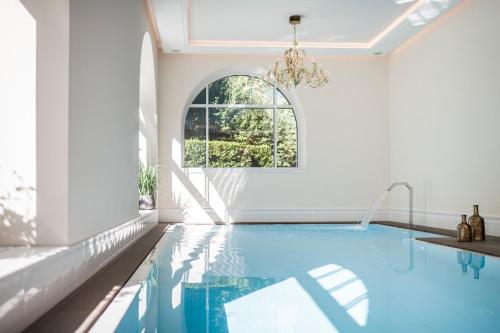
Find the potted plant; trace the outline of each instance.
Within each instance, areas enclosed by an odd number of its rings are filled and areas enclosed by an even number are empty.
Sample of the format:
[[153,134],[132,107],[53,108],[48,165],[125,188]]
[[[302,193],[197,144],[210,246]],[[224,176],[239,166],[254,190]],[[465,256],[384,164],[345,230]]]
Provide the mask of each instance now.
[[139,169],[138,181],[139,189],[139,210],[151,210],[155,209],[154,195],[157,188],[158,182],[158,178],[157,169],[153,167],[149,166],[144,166],[141,162]]

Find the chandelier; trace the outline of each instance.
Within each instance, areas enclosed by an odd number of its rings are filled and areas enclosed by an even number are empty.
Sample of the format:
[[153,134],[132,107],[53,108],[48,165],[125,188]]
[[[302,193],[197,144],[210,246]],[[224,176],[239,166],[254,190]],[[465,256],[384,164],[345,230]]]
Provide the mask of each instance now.
[[292,87],[297,87],[305,79],[305,84],[313,88],[324,86],[329,80],[329,73],[323,69],[313,60],[311,71],[305,68],[304,60],[306,55],[304,50],[297,47],[298,43],[296,37],[296,26],[301,23],[301,16],[297,15],[294,15],[289,17],[289,23],[293,26],[294,32],[293,45],[290,49],[286,50],[284,55],[285,65],[283,69],[278,59],[275,63],[268,71],[264,77],[265,80],[279,86],[285,87],[288,89]]

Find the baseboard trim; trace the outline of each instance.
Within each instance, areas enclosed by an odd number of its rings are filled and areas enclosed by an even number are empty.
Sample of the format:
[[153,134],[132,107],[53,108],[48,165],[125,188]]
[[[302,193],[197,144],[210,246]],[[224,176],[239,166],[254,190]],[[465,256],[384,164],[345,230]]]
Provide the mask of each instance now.
[[[457,212],[434,211],[426,210],[414,210],[414,224],[425,226],[454,230],[461,220],[461,214],[463,213]],[[485,228],[488,235],[500,236],[500,216],[496,215],[486,215],[482,217],[485,219]],[[384,209],[385,220],[397,222],[408,222],[408,210],[402,209]]]
[[173,208],[171,209],[159,209],[159,216],[160,222],[175,223],[183,222],[196,224],[217,223],[247,223],[258,222],[262,223],[283,222],[331,222],[360,221],[366,211],[365,209],[349,208],[321,209],[232,209],[218,210],[203,208],[199,208],[181,209]]
[[[179,209],[175,208],[159,210],[159,218],[161,222],[174,223],[208,224],[219,223],[274,223],[321,222],[347,222],[360,221],[365,215],[368,210],[359,208],[337,208],[327,209],[323,208],[315,209],[226,209],[218,211],[213,209],[201,208]],[[460,213],[439,211],[414,210],[414,223],[420,225],[453,230],[460,221]],[[408,222],[409,214],[408,209],[382,208],[376,214],[372,220],[401,222],[404,223]],[[484,216],[486,229],[488,234],[493,235],[500,236],[500,216],[492,215]]]

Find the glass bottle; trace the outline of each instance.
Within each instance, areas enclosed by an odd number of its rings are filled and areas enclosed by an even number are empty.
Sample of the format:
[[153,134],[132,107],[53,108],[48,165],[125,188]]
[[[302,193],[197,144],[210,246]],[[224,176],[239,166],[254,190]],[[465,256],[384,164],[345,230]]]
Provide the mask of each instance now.
[[469,224],[467,222],[467,215],[461,215],[462,217],[462,221],[457,227],[457,240],[460,242],[468,242],[472,241],[472,237],[471,228]]
[[485,239],[485,231],[484,220],[479,214],[478,209],[478,205],[473,205],[474,214],[469,218],[469,223],[471,227],[472,235],[472,239],[475,241],[484,241]]

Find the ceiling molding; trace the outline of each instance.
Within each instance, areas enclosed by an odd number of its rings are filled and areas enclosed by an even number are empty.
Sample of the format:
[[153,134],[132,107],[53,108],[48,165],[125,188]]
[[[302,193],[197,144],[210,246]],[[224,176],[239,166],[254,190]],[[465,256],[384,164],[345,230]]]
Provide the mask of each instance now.
[[154,39],[157,48],[163,48],[158,29],[158,26],[156,21],[156,17],[150,0],[144,0],[144,4],[148,23],[149,23]]
[[[152,2],[155,15],[159,23],[159,32],[164,52],[207,53],[234,52],[273,52],[279,49],[290,48],[291,41],[261,40],[236,40],[214,39],[197,39],[191,38],[192,17],[191,12],[193,0],[146,0]],[[411,23],[412,16],[421,15],[426,6],[438,6],[438,13],[436,17],[423,19],[423,25],[428,25],[436,18],[447,11],[462,0],[451,0],[444,6],[439,2],[444,0],[393,0],[397,3],[404,3],[413,2],[397,17],[369,40],[344,42],[300,41],[300,48],[313,50],[317,49],[319,53],[330,54],[360,54],[385,53],[391,51],[416,33],[421,30],[422,26]]]
[[189,34],[188,28],[189,26],[189,1],[183,0],[150,0],[156,17],[156,21],[159,22],[158,29],[160,35],[161,43],[165,52],[173,52],[183,50],[188,46]]
[[[274,41],[234,41],[212,40],[189,40],[188,45],[196,47],[221,47],[254,48],[289,48],[292,43],[288,41],[284,42]],[[365,49],[370,48],[370,43],[344,43],[322,42],[300,42],[300,47],[304,48],[315,49]]]
[[426,0],[419,0],[416,2],[405,11],[402,15],[397,18],[392,22],[382,31],[372,39],[369,43],[371,48],[375,46],[384,38],[396,28],[404,21],[408,18],[408,16],[414,12],[428,1]]
[[[379,42],[396,28],[414,12],[424,4],[428,0],[418,0],[412,5],[401,15],[393,21],[385,28],[368,42],[351,42],[347,43],[343,42],[300,42],[300,47],[308,49],[371,49]],[[236,41],[214,40],[189,40],[187,45],[195,47],[225,47],[248,48],[289,48],[292,42],[264,41]]]

